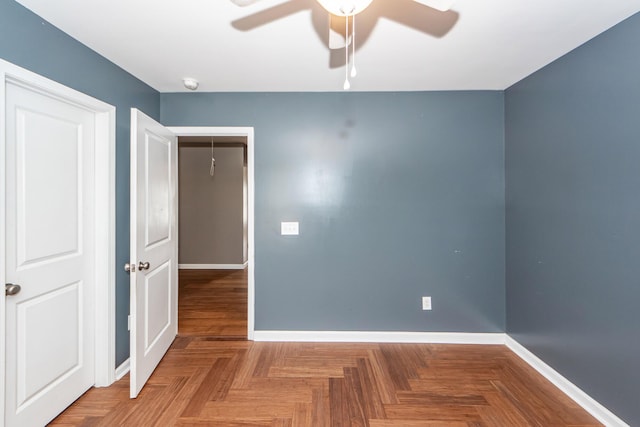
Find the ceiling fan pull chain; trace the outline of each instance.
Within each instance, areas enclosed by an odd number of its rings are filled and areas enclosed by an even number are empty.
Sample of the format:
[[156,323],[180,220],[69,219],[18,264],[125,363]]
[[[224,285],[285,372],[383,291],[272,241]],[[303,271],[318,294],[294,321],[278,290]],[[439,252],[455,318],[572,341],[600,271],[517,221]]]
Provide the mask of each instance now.
[[343,87],[344,90],[349,90],[351,86],[349,80],[349,48],[348,44],[349,32],[349,17],[345,15],[345,81]]
[[355,62],[355,45],[356,29],[355,25],[356,17],[357,16],[353,15],[352,20],[352,55],[351,62],[352,60],[351,78],[356,77],[357,73]]

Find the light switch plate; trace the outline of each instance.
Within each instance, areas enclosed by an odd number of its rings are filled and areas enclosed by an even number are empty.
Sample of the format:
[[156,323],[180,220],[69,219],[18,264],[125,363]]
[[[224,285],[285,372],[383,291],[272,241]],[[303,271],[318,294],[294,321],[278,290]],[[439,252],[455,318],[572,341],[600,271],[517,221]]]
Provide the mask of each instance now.
[[425,310],[430,310],[432,309],[431,298],[430,296],[423,296],[422,299],[422,309]]
[[299,235],[299,223],[297,222],[281,222],[281,235]]

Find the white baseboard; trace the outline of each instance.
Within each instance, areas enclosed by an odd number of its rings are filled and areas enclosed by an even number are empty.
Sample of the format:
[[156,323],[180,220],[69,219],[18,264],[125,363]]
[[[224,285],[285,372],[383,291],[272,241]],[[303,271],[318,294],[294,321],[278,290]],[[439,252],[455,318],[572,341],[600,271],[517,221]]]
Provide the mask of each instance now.
[[248,265],[248,261],[242,264],[179,264],[178,267],[180,269],[225,269],[238,270],[245,269]]
[[362,342],[395,343],[435,343],[458,344],[505,344],[505,333],[455,333],[429,332],[359,331],[277,331],[255,330],[254,335],[254,341],[299,342]]
[[628,427],[630,426],[575,385],[515,340],[507,335],[505,342],[507,347],[558,388],[603,424],[608,427]]
[[129,372],[130,368],[130,359],[126,359],[122,364],[117,367],[115,373],[116,381],[121,379],[122,378]]

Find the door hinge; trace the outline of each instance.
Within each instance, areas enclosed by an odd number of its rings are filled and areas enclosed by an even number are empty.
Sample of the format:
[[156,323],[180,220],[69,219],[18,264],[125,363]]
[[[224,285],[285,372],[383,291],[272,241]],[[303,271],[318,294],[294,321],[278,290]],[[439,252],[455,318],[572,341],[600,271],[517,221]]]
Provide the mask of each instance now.
[[131,329],[131,317],[129,314],[127,319],[128,323],[128,331],[132,330]]

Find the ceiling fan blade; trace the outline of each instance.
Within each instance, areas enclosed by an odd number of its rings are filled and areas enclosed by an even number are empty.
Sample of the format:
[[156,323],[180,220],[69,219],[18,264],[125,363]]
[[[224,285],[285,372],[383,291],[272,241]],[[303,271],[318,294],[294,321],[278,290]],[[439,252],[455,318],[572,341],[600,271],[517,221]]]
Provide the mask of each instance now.
[[455,0],[412,0],[421,4],[429,7],[443,12],[448,11],[452,6]]
[[269,8],[257,12],[245,17],[236,20],[231,23],[233,27],[241,31],[249,31],[262,26],[289,16],[307,9],[307,5],[305,1],[291,0],[284,0],[284,1]]
[[344,18],[340,18],[331,14],[328,14],[329,34],[328,44],[329,48],[333,50],[338,49],[343,49],[347,43],[345,39],[344,31],[345,29]]
[[251,5],[255,3],[261,1],[259,0],[231,0],[231,2],[237,6],[242,7],[250,6]]

